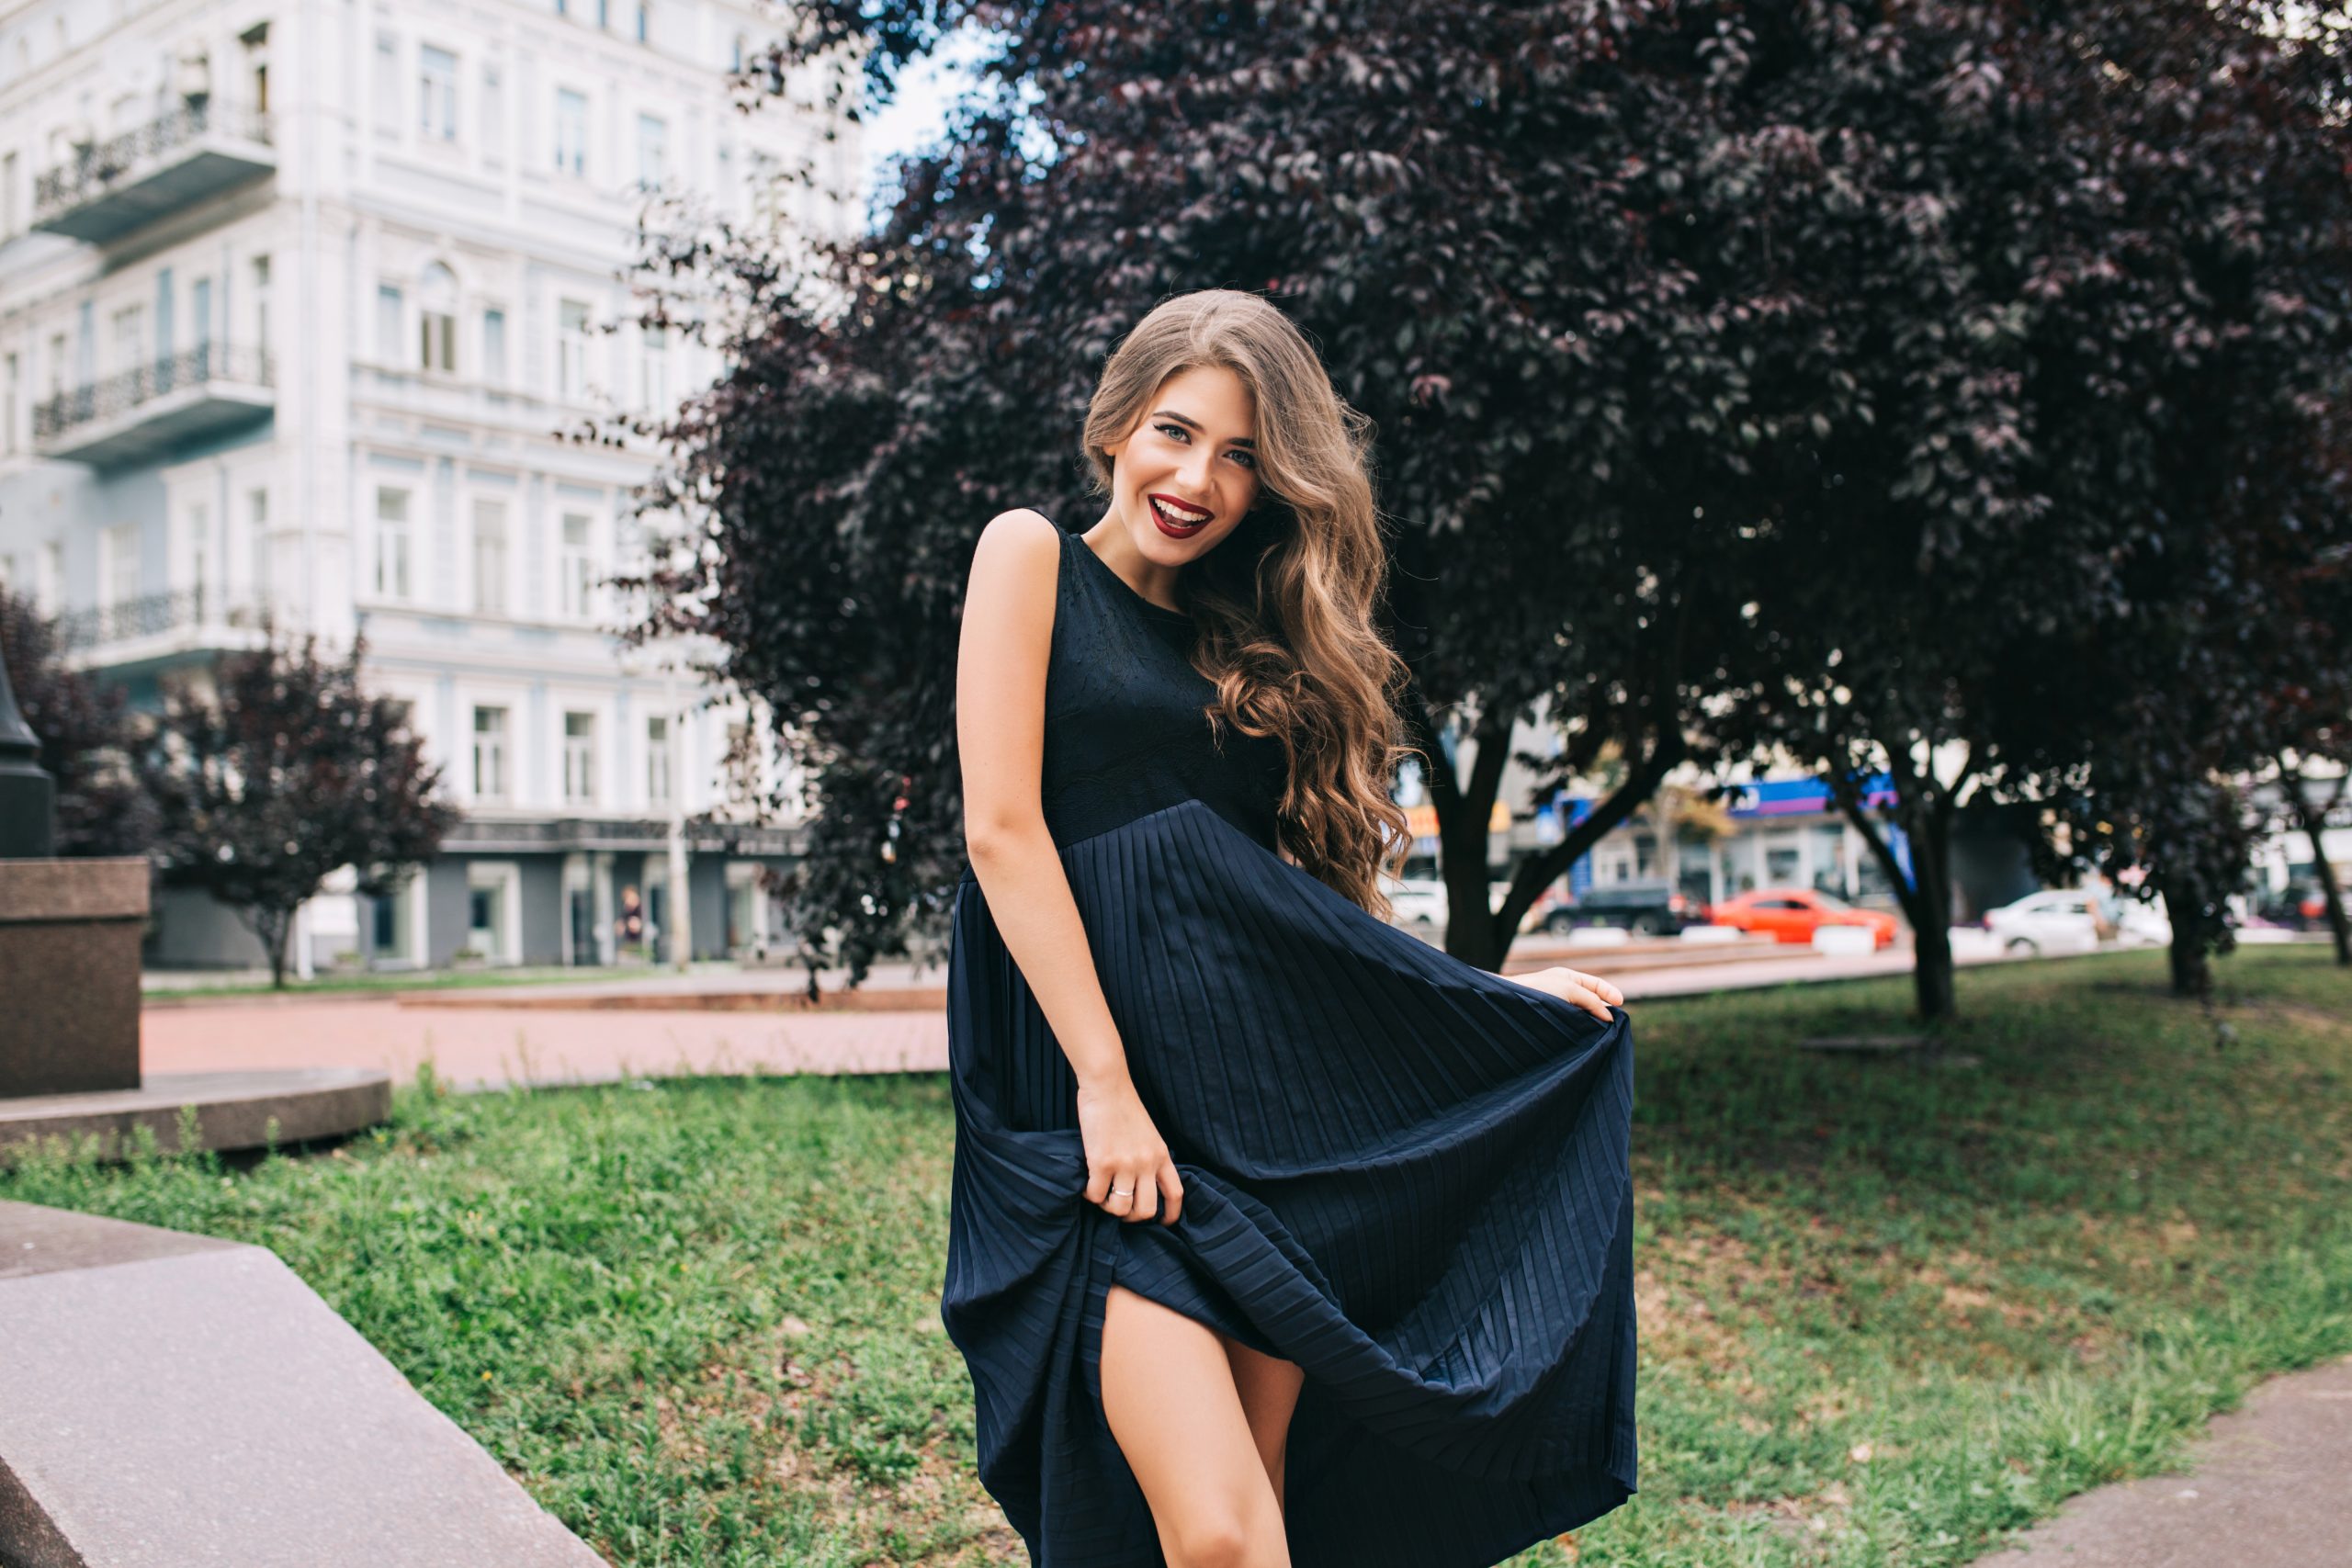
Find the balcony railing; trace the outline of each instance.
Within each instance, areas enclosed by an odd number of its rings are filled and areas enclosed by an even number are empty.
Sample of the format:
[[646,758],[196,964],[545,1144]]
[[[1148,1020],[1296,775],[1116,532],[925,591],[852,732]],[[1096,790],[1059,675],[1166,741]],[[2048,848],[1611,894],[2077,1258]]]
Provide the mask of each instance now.
[[72,389],[38,403],[33,410],[33,445],[45,455],[104,464],[134,460],[175,441],[207,434],[266,415],[274,406],[274,366],[269,355],[217,342],[205,344]]
[[266,612],[261,603],[249,597],[232,596],[216,588],[194,588],[152,593],[103,605],[65,612],[57,620],[57,638],[62,653],[80,654],[176,632],[217,628],[257,631],[263,626]]
[[78,148],[70,162],[40,174],[35,181],[33,227],[93,241],[110,239],[175,208],[268,172],[276,165],[266,115],[203,99],[188,101],[155,120],[113,137]]

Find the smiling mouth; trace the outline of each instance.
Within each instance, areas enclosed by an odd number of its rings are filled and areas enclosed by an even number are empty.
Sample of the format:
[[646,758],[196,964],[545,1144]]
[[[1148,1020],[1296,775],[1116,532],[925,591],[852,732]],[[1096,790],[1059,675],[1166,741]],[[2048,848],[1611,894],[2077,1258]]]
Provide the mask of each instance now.
[[1146,498],[1156,522],[1163,532],[1181,538],[1195,534],[1214,519],[1214,513],[1188,507],[1171,499],[1154,494]]

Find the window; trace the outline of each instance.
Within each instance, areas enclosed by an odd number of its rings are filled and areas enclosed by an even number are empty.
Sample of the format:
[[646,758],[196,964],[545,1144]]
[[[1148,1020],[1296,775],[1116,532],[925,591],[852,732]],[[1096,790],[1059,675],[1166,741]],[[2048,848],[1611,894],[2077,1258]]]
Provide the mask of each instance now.
[[740,73],[743,71],[746,52],[746,39],[743,34],[736,33],[732,39],[729,69],[732,73]]
[[562,543],[560,570],[561,606],[564,616],[583,620],[591,615],[594,570],[590,536],[592,520],[588,514],[570,512],[562,517]]
[[566,802],[575,804],[592,803],[594,799],[594,715],[582,712],[567,712],[564,716],[564,750],[563,792]]
[[454,141],[456,129],[456,96],[457,60],[449,51],[427,45],[420,48],[419,65],[420,102],[420,131],[427,140]]
[[577,176],[583,175],[587,133],[587,102],[584,95],[571,89],[558,89],[554,150],[557,171]]
[[267,358],[270,349],[270,296],[271,276],[270,259],[266,254],[254,257],[250,265],[254,302],[254,347],[262,357],[265,377],[267,373]]
[[421,359],[424,370],[453,375],[456,370],[454,313],[426,310],[421,313]]
[[0,241],[11,237],[17,232],[18,220],[17,197],[18,153],[11,152],[0,157]]
[[209,508],[200,502],[190,505],[187,513],[187,534],[188,547],[189,581],[200,615],[211,607],[208,599],[214,585],[211,534]]
[[379,33],[376,44],[375,65],[375,124],[380,132],[396,135],[399,124],[399,71],[397,40],[390,33]]
[[390,367],[402,367],[404,302],[401,289],[390,285],[379,285],[378,295],[377,350],[381,362]]
[[648,717],[646,734],[647,782],[646,792],[649,805],[667,805],[672,797],[672,765],[670,750],[670,721],[664,715]]
[[481,74],[479,130],[485,164],[496,168],[503,164],[506,135],[504,101],[502,74],[495,65],[485,65]]
[[61,541],[50,540],[43,543],[40,561],[40,573],[35,585],[37,600],[47,612],[54,614],[62,608],[63,568],[63,548]]
[[147,363],[145,311],[142,305],[131,305],[118,309],[112,315],[113,367],[120,372],[143,368]]
[[652,326],[644,330],[642,350],[642,379],[644,405],[649,412],[658,415],[667,413],[670,404],[668,364],[668,338],[666,329]]
[[269,493],[266,488],[253,488],[247,494],[248,541],[251,553],[250,587],[256,599],[268,596],[272,581],[269,531]]
[[103,577],[103,602],[108,605],[121,607],[138,597],[140,582],[139,542],[137,525],[126,524],[107,527],[101,537],[104,561]]
[[436,261],[424,268],[420,288],[420,362],[424,370],[453,375],[457,368],[455,351],[455,318],[457,307],[457,280],[447,266]]
[[214,325],[212,318],[212,281],[208,276],[195,278],[191,286],[191,310],[194,342],[198,350],[208,347],[214,335]]
[[0,386],[0,454],[13,455],[18,447],[18,408],[20,397],[20,363],[18,355],[11,353],[5,357],[5,384]]
[[747,720],[729,721],[726,728],[726,748],[723,762],[729,798],[739,802],[748,802],[753,798],[757,781],[757,759],[753,750],[752,727]]
[[559,317],[557,395],[563,400],[577,400],[585,398],[588,341],[588,306],[583,302],[564,299],[559,302]]
[[666,123],[657,116],[639,114],[638,120],[638,182],[640,189],[650,190],[658,186],[665,175]]
[[754,150],[750,152],[750,198],[752,218],[755,226],[772,230],[778,222],[781,180],[780,164],[775,156],[763,151]]
[[649,41],[650,30],[650,6],[640,0],[635,6],[635,39],[641,44]]
[[506,745],[508,710],[503,706],[476,706],[473,711],[473,795],[477,800],[494,802],[505,800],[507,794],[507,766]]
[[377,492],[376,592],[387,599],[406,600],[411,596],[411,537],[409,510],[410,493],[404,489],[380,486]]
[[609,0],[596,0],[596,19],[598,28],[601,29],[609,28]]
[[507,548],[506,507],[503,501],[479,497],[473,506],[474,608],[481,613],[504,614],[507,601]]
[[492,386],[504,386],[507,380],[506,319],[503,309],[492,308],[482,311],[482,378]]

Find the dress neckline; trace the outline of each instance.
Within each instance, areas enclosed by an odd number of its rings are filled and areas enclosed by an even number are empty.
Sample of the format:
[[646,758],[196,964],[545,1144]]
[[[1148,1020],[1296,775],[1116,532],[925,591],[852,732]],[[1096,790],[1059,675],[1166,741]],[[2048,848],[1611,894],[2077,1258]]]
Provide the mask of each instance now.
[[1133,588],[1091,548],[1078,532],[1066,530],[1066,536],[1076,549],[1090,558],[1120,592],[1147,612],[1169,621],[1191,624],[1191,612],[1159,605]]

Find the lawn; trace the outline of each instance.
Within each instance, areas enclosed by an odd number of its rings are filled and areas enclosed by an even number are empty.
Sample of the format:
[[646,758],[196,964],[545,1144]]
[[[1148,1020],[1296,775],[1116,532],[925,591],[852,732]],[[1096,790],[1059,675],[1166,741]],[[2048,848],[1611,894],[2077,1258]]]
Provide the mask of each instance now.
[[[1939,1058],[1860,1059],[1799,1049],[1810,1035],[1880,1032],[1902,1021],[1907,982],[1872,982],[1638,1005],[1637,1256],[1643,1334],[1642,1495],[1624,1509],[1522,1564],[1962,1564],[2080,1488],[2162,1467],[2186,1436],[2263,1374],[2352,1350],[2352,977],[2303,948],[2250,950],[2222,963],[2220,1005],[2209,1011],[2165,998],[2157,953],[1962,971],[1962,1019]],[[567,1523],[619,1565],[1022,1562],[1023,1555],[971,1476],[969,1387],[937,1320],[953,1121],[940,1077],[693,1079],[458,1097],[426,1076],[397,1095],[392,1123],[327,1153],[224,1164],[211,1156],[100,1168],[52,1158],[0,1176],[0,1194],[268,1245]]]

